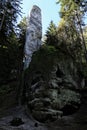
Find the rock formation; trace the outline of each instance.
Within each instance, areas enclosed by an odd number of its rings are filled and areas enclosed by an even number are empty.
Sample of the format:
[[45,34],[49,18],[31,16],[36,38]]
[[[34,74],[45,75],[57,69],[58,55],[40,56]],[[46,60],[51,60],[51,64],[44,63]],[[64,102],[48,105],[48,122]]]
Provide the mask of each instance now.
[[31,59],[33,52],[37,51],[40,47],[41,45],[42,29],[41,14],[41,10],[38,6],[34,5],[27,19],[27,24],[26,37],[26,41],[24,49],[24,69],[28,68],[29,64],[31,61]]
[[27,100],[27,104],[28,108],[31,112],[34,118],[38,120],[43,122],[51,120],[52,121],[57,119],[64,115],[72,114],[73,112],[77,111],[79,107],[81,102],[80,99],[81,98],[79,92],[78,94],[77,90],[81,89],[82,85],[81,87],[82,78],[79,74],[79,72],[74,63],[72,58],[67,51],[61,51],[61,49],[56,49],[53,47],[44,47],[42,46],[39,50],[39,51],[34,54],[32,58],[32,62],[31,62],[28,70],[26,72],[25,70],[24,85],[24,89],[26,89],[25,96]]

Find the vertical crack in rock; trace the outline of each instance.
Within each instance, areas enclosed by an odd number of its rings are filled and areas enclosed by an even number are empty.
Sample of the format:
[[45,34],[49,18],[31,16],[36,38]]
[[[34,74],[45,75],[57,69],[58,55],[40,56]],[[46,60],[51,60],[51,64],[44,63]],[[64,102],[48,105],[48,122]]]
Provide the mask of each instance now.
[[28,14],[27,23],[26,36],[26,40],[24,50],[24,69],[28,68],[29,65],[31,61],[32,55],[33,53],[39,49],[42,43],[41,41],[42,35],[42,22],[41,18],[42,20],[41,15],[41,10],[38,6],[34,5],[29,15]]

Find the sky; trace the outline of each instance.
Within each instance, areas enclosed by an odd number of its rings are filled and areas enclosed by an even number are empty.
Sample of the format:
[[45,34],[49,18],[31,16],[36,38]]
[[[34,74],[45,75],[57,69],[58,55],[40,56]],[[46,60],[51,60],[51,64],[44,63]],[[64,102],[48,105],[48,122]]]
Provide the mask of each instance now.
[[49,26],[51,20],[53,20],[53,21],[57,26],[60,19],[59,14],[60,13],[58,13],[60,9],[60,7],[57,3],[56,5],[56,0],[23,0],[22,9],[23,7],[22,12],[25,13],[21,16],[24,16],[22,17],[27,16],[33,5],[36,5],[40,7],[42,12],[42,30],[44,35],[46,31],[48,26]]

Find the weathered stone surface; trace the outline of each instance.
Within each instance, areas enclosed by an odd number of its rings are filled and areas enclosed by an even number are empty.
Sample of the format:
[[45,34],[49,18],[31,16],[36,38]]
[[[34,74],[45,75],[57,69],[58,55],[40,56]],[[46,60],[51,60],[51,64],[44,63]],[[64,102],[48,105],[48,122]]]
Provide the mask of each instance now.
[[39,49],[41,45],[42,32],[42,28],[41,15],[41,10],[38,6],[34,5],[27,19],[27,24],[26,37],[26,41],[24,49],[24,57],[25,55],[24,60],[24,69],[28,68],[29,64],[31,61],[31,59],[33,52],[37,51]]
[[30,68],[25,71],[25,83],[24,83],[27,89],[26,90],[27,96],[27,104],[32,114],[37,120],[42,121],[55,120],[60,117],[67,114],[72,113],[77,110],[78,110],[79,107],[81,102],[81,97],[79,93],[77,93],[77,90],[81,88],[82,80],[81,81],[79,74],[78,76],[78,71],[71,57],[66,53],[66,54],[56,49],[48,47],[49,48],[42,47],[39,51],[34,54],[32,58],[32,61],[29,67]]

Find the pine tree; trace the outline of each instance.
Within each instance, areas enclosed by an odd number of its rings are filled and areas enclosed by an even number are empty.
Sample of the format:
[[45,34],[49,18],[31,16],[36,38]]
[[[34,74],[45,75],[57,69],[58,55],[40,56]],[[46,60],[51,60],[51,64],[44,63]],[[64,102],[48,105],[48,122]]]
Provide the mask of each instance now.
[[53,22],[52,20],[49,25],[48,30],[46,32],[46,43],[47,45],[51,45],[56,46],[58,44],[57,31],[57,27],[56,26]]
[[0,44],[3,44],[3,41],[5,43],[7,38],[8,38],[11,33],[15,31],[15,27],[17,20],[18,15],[21,14],[21,6],[20,8],[21,3],[20,0],[0,0]]

